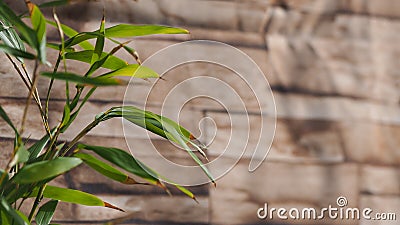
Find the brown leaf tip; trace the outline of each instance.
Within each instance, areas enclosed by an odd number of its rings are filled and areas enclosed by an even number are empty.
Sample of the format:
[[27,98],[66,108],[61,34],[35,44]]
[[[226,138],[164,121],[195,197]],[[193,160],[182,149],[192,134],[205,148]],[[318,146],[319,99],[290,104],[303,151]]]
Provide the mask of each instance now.
[[107,202],[104,202],[104,206],[108,208],[114,209],[122,212],[126,212],[124,210],[111,204]]
[[122,183],[127,184],[138,184],[138,182],[134,179],[128,176],[124,182]]

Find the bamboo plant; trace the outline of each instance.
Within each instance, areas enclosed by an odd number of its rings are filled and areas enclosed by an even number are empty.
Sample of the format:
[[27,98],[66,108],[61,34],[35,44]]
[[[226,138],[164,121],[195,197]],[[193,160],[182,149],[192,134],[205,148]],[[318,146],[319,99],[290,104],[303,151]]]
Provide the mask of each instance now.
[[[0,105],[0,116],[15,134],[13,149],[2,149],[2,154],[13,151],[4,170],[0,170],[0,223],[4,225],[10,224],[25,225],[34,222],[39,225],[50,224],[59,201],[90,206],[99,206],[122,210],[116,206],[102,200],[94,195],[82,191],[49,185],[50,181],[82,164],[86,165],[109,179],[128,185],[145,184],[155,185],[168,191],[167,186],[163,182],[160,174],[145,165],[126,151],[108,146],[98,146],[80,142],[81,138],[100,123],[115,118],[122,118],[162,137],[174,142],[184,148],[214,183],[213,178],[202,162],[200,154],[204,156],[203,148],[190,132],[168,118],[131,106],[116,106],[95,116],[93,120],[71,140],[62,140],[59,136],[68,129],[97,88],[113,85],[119,86],[128,83],[119,76],[129,76],[138,79],[156,79],[160,76],[151,69],[141,66],[137,52],[126,44],[131,40],[122,43],[118,40],[148,35],[161,34],[187,34],[187,30],[179,28],[157,25],[143,25],[121,24],[106,28],[104,15],[97,30],[88,32],[78,32],[60,22],[53,8],[53,19],[46,19],[41,11],[41,7],[53,7],[68,2],[64,0],[54,1],[38,5],[26,0],[27,12],[18,16],[4,1],[0,0],[0,51],[5,54],[9,62],[28,90],[24,112],[18,128],[11,120],[4,109]],[[49,123],[49,107],[54,80],[65,82],[65,102],[62,116],[56,126],[51,127]],[[29,108],[32,102],[38,109],[38,115],[28,115],[40,117],[46,135],[28,147],[24,133]],[[68,71],[68,64],[74,60],[88,64],[88,70],[83,74],[76,74]],[[50,79],[46,96],[39,96],[37,85],[39,75]],[[56,29],[60,37],[59,43],[47,43],[47,28]],[[46,56],[46,48],[56,49],[59,54],[53,66],[48,62]],[[124,51],[136,62],[131,64],[114,55],[118,51]],[[172,183],[172,187],[176,188],[195,200],[195,196],[186,188]],[[24,215],[20,210],[23,205],[29,203],[30,211]],[[110,52],[103,51],[105,44],[115,45]],[[26,65],[26,61],[33,65],[30,70]],[[35,201],[25,201],[31,197]],[[48,71],[50,65],[53,69]],[[144,182],[138,180],[138,176]]]

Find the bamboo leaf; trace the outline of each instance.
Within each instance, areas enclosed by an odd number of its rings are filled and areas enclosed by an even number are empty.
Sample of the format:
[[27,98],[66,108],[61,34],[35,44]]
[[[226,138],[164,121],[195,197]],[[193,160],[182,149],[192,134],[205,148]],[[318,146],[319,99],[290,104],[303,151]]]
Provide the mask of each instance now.
[[[27,52],[26,51],[25,47],[21,39],[14,29],[12,24],[6,19],[1,15],[0,16],[0,23],[3,29],[0,33],[0,38],[4,43],[6,45],[19,50],[23,52]],[[17,56],[17,60],[23,63],[23,59]]]
[[10,119],[7,114],[1,106],[0,107],[0,116],[14,131],[14,132],[18,134],[18,130],[16,128],[13,124],[11,120]]
[[127,76],[141,78],[143,79],[148,78],[158,78],[159,76],[156,72],[151,69],[147,67],[136,64],[130,64],[132,65],[127,65],[123,67],[105,74],[99,76],[102,77],[106,77],[123,76]]
[[197,156],[197,155],[193,153],[192,149],[189,148],[185,141],[179,133],[174,127],[175,126],[171,125],[168,123],[163,122],[164,127],[167,129],[167,130],[178,142],[188,153],[193,159],[201,168],[214,185],[215,185],[215,181],[212,175],[205,165],[201,162],[201,161]]
[[[7,221],[8,224],[12,224],[11,221],[8,221],[11,219],[15,225],[28,225],[28,223],[18,214],[16,210],[12,208],[8,202],[3,198],[1,198],[0,202],[0,206],[1,212],[5,212],[2,215],[2,220]],[[3,218],[3,215],[4,215],[9,218]]]
[[9,225],[10,223],[8,220],[7,216],[3,210],[0,210],[0,224]]
[[161,178],[166,181],[172,185],[173,185],[180,191],[186,195],[191,198],[198,203],[199,203],[196,198],[194,194],[191,191],[184,187],[175,183],[168,179],[162,176]]
[[[91,55],[92,57],[94,51],[92,50],[82,50],[84,51],[74,52],[68,52],[65,54],[65,58],[68,59],[75,60],[87,63],[91,63]],[[104,63],[101,67],[113,70],[117,70],[124,67],[128,65],[129,64],[125,61],[117,57],[111,55],[106,59]],[[106,57],[109,53],[103,52],[100,57],[101,58]]]
[[[97,32],[81,32],[83,33],[79,33],[69,39],[65,41],[65,48],[71,47],[78,44],[81,45],[81,43],[85,43],[85,41],[96,38],[99,36],[101,36],[101,34]],[[92,50],[95,48],[93,46],[91,49],[87,48],[90,47],[87,45],[86,44],[84,49]]]
[[8,182],[9,178],[9,176],[7,172],[5,175],[2,174],[4,174],[4,170],[1,170],[0,168],[0,177],[4,176],[2,183],[1,181],[0,185],[0,189],[2,189],[5,183],[6,184]]
[[27,43],[33,48],[37,50],[38,50],[39,43],[37,38],[36,33],[33,29],[29,27],[13,12],[3,0],[0,0],[0,15],[2,15],[4,19],[8,21],[10,23],[18,30],[21,35],[22,39]]
[[62,133],[70,126],[77,116],[85,103],[88,101],[89,97],[93,94],[96,89],[96,87],[92,87],[86,94],[82,100],[81,101],[80,105],[76,111],[71,114],[69,122],[64,126],[62,128],[60,132]]
[[32,26],[35,32],[36,32],[37,38],[39,42],[46,36],[46,22],[45,18],[38,7],[34,4],[33,3],[29,3],[31,8],[31,18]]
[[138,25],[124,24],[120,24],[106,29],[105,31],[106,37],[111,38],[126,38],[138,36],[141,36],[157,34],[187,34],[190,32],[184,29],[166,26],[158,25]]
[[36,57],[36,56],[30,53],[16,49],[6,45],[2,44],[0,44],[0,51],[1,51],[14,56],[18,58],[33,59],[37,58]]
[[73,156],[82,159],[84,163],[101,174],[111,179],[119,182],[125,184],[138,184],[140,183],[130,177],[126,174],[105,163],[104,162],[99,160],[93,156],[88,154],[82,153],[77,153]]
[[88,71],[86,72],[85,76],[89,76],[94,73],[97,69],[103,66],[104,64],[108,59],[110,57],[116,53],[117,51],[128,43],[130,42],[124,42],[126,43],[122,43],[115,47],[105,56],[99,60],[92,64]]
[[[136,25],[124,24],[120,24],[115,26],[105,29],[105,37],[108,38],[125,38],[138,36],[142,36],[156,34],[188,34],[189,32],[184,29],[165,26],[157,25]],[[98,29],[97,31],[91,32],[82,32],[75,35],[65,42],[65,47],[70,47],[88,40],[91,39],[104,36]]]
[[[53,49],[60,51],[60,46],[59,44],[51,43],[46,43],[46,46]],[[66,49],[65,47],[64,52],[68,53],[71,52],[75,52],[75,49],[71,47],[67,48]]]
[[[133,57],[138,64],[141,64],[141,59],[140,61],[139,56],[137,52],[132,48],[128,46],[124,45],[123,47],[126,52]],[[116,44],[121,45],[121,42],[118,41],[112,38],[106,38]]]
[[17,210],[16,209],[17,214],[28,224],[30,224],[29,220],[26,215],[24,215],[21,211]]
[[37,49],[36,47],[38,54],[39,58],[42,63],[47,63],[46,58],[46,22],[45,18],[38,7],[30,2],[29,6],[32,8],[30,8],[31,14],[31,20],[34,31],[36,32],[38,44]]
[[[79,34],[77,31],[70,27],[64,24],[61,24],[61,28],[62,28],[64,34],[69,37],[74,37],[74,36]],[[88,50],[93,50],[94,48],[94,46],[87,41],[82,41],[78,43],[83,49]],[[57,28],[57,24],[55,22],[48,20],[45,21],[52,26]],[[65,47],[66,49],[68,48],[66,47]]]
[[68,81],[84,85],[101,86],[118,85],[122,85],[126,84],[126,82],[122,80],[113,78],[109,78],[95,77],[94,78],[90,77],[86,77],[71,73],[57,72],[58,73],[46,72],[42,72],[41,75],[55,79]]
[[35,219],[37,225],[47,225],[50,223],[53,216],[58,203],[58,201],[56,200],[53,200],[49,201],[40,207],[36,216]]
[[27,162],[29,158],[30,153],[29,152],[21,142],[12,160],[11,162],[10,160],[9,166],[12,167],[18,163],[25,162]]
[[135,107],[131,106],[125,106],[121,107],[116,107],[112,108],[104,113],[98,115],[95,117],[99,120],[107,120],[111,118],[118,117],[122,117],[127,120],[156,134],[174,142],[184,148],[193,159],[201,168],[211,181],[215,184],[214,179],[212,175],[201,161],[193,151],[188,145],[189,144],[196,148],[199,152],[205,156],[204,152],[202,150],[203,146],[199,146],[195,144],[192,140],[196,140],[192,134],[187,130],[175,122],[167,118],[153,113],[148,111],[144,111]]
[[166,131],[163,127],[163,125],[160,121],[162,120],[167,121],[175,127],[175,129],[179,131],[184,139],[188,140],[187,141],[195,139],[193,135],[186,129],[178,124],[167,118],[153,113],[148,111],[145,111],[133,106],[123,106],[119,107],[114,107],[109,110],[105,113],[97,115],[98,118],[102,120],[107,120],[111,118],[118,117],[122,117],[127,120],[156,134],[162,137],[167,138]]
[[0,23],[0,32],[2,32],[11,28],[12,27],[8,27],[1,24],[3,23]]
[[69,123],[70,117],[70,108],[68,104],[65,104],[64,109],[62,120],[60,127],[62,128],[64,126]]
[[9,225],[10,223],[8,220],[7,216],[6,216],[5,212],[2,211],[4,210],[0,210],[0,224]]
[[104,159],[129,172],[143,178],[153,184],[159,184],[160,182],[157,174],[152,171],[152,170],[136,159],[128,153],[120,149],[116,148],[89,145],[79,144],[78,147],[80,149],[84,149],[92,151]]
[[[114,209],[121,211],[123,211],[123,210],[113,205],[102,200],[94,195],[84,192],[77,190],[57,187],[49,185],[47,185],[42,195],[46,198],[77,204],[89,206],[99,206],[106,207]],[[35,196],[36,193],[32,193],[31,196]]]
[[173,184],[176,188],[186,195],[194,200],[198,203],[198,202],[194,194],[189,190],[179,185],[175,184]]
[[0,39],[2,39],[5,44],[14,48],[24,51],[26,50],[24,45],[21,39],[13,27],[13,25],[6,19],[1,15],[0,16],[0,23],[3,29],[0,33]]
[[81,159],[70,157],[60,157],[53,160],[48,160],[37,162],[25,166],[11,179],[16,183],[23,184],[32,183],[40,181],[57,176],[68,171],[82,163]]
[[[42,138],[30,147],[29,146],[28,150],[30,153],[28,162],[30,162],[36,158],[38,158],[37,157],[45,147],[49,141],[50,139],[49,135],[47,134],[45,134]],[[56,130],[54,127],[51,131],[51,135],[55,135],[54,134]]]
[[95,48],[92,55],[90,64],[92,65],[97,61],[99,60],[103,52],[104,45],[105,41],[105,36],[104,38],[105,32],[105,18],[104,13],[103,11],[103,16],[101,22],[100,28],[99,31],[102,35],[101,36],[97,36],[95,47]]

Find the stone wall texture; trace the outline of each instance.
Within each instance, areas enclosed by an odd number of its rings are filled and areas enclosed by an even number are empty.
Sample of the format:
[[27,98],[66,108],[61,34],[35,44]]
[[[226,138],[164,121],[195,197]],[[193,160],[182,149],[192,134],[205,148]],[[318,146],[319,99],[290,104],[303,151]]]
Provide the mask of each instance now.
[[[180,26],[190,30],[190,35],[155,36],[139,38],[129,44],[137,50],[143,60],[164,47],[187,40],[205,39],[221,41],[234,46],[246,53],[257,63],[268,79],[276,101],[277,121],[275,138],[266,161],[252,174],[247,169],[251,155],[245,154],[232,171],[217,181],[217,187],[208,184],[191,188],[199,200],[198,204],[181,194],[173,192],[173,198],[156,188],[145,186],[124,186],[107,180],[83,165],[55,181],[61,185],[94,193],[126,210],[126,213],[105,209],[62,204],[55,220],[62,224],[101,224],[109,220],[125,224],[240,225],[249,224],[345,224],[358,225],[399,224],[395,221],[359,220],[259,220],[255,212],[266,203],[274,207],[323,207],[336,204],[336,197],[345,196],[350,207],[370,207],[377,212],[395,212],[400,218],[400,1],[396,0],[141,0],[108,0],[84,2],[79,1],[57,10],[62,21],[81,31],[97,29],[103,10],[106,6],[107,23],[153,23]],[[168,73],[165,81],[160,83],[149,100],[153,111],[160,111],[163,99],[169,90],[185,79],[207,73],[211,73],[234,86],[250,111],[255,112],[249,117],[251,132],[260,128],[260,117],[254,104],[254,96],[221,69],[204,65],[182,66]],[[180,120],[183,125],[196,132],[198,123],[204,117],[214,118],[217,135],[208,152],[211,158],[218,156],[222,146],[229,141],[230,127],[222,106],[205,101],[192,101],[184,108]],[[1,63],[0,68],[1,78],[0,103],[15,122],[21,117],[27,92],[9,64]],[[78,118],[78,124],[63,136],[68,141],[99,112],[122,103],[126,88],[100,88]],[[110,121],[93,130],[83,141],[127,149],[121,122]],[[56,82],[50,109],[51,123],[57,123],[63,111],[63,83]],[[12,131],[0,120],[0,142],[3,152],[0,156],[0,166],[4,166],[12,145]],[[162,147],[170,158],[185,163],[191,163],[187,155],[175,154],[169,142],[155,137],[152,144]],[[31,116],[27,122],[30,139],[39,139],[43,133],[39,118]],[[131,137],[141,149],[147,149],[145,132],[140,130]],[[246,129],[247,119],[243,111],[234,115],[235,121],[243,121],[236,129]],[[48,80],[40,79],[39,92],[45,94]],[[83,72],[81,64],[76,63],[71,69],[76,72]],[[220,90],[205,86],[208,92],[218,95]],[[147,83],[138,80],[137,87],[139,92]],[[143,105],[143,96],[138,96],[134,104]],[[249,146],[255,146],[257,140],[250,137]],[[191,95],[191,88],[181,93]],[[49,50],[50,58],[58,53]],[[232,155],[223,155],[229,160]],[[229,95],[223,99],[229,101]]]

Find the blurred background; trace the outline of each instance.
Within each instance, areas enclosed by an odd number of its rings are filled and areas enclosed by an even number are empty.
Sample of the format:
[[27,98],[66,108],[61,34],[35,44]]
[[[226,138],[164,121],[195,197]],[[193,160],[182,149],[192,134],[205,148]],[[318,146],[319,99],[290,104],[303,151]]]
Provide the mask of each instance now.
[[[176,192],[172,198],[159,189],[146,186],[125,186],[105,179],[83,165],[57,180],[58,184],[100,195],[105,200],[125,209],[126,213],[105,209],[62,204],[55,219],[59,224],[102,224],[108,221],[126,224],[200,225],[265,224],[352,224],[356,225],[399,224],[396,221],[356,220],[258,220],[256,211],[267,202],[270,207],[298,208],[335,206],[338,196],[346,196],[349,207],[371,208],[377,212],[395,212],[400,217],[400,2],[395,0],[164,0],[106,0],[102,1],[71,1],[71,5],[56,9],[61,21],[80,31],[97,30],[105,7],[106,26],[122,23],[146,24],[151,23],[178,26],[188,29],[191,35],[154,36],[138,38],[129,44],[137,50],[142,61],[160,49],[187,40],[205,39],[221,41],[242,50],[256,62],[268,80],[276,100],[277,124],[275,138],[266,161],[253,173],[248,172],[249,157],[245,154],[232,171],[218,181],[216,189],[211,185],[203,185],[190,188],[197,196],[199,204]],[[249,148],[256,145],[261,116],[255,105],[255,96],[232,72],[214,65],[197,63],[181,66],[165,74],[165,80],[158,81],[148,101],[148,109],[159,112],[163,101],[169,90],[185,79],[198,76],[217,77],[236,89],[250,113],[248,123],[246,112],[236,112],[232,119],[240,123],[235,129],[250,127]],[[219,155],[228,141],[231,129],[228,116],[222,106],[208,99],[198,99],[189,102],[183,107],[179,120],[182,124],[211,143],[207,153],[211,159]],[[2,63],[0,67],[1,78],[0,103],[15,121],[21,117],[27,92],[8,64]],[[78,119],[78,125],[64,135],[65,139],[70,139],[98,113],[112,106],[122,104],[126,87],[99,89]],[[115,120],[106,122],[92,131],[84,141],[91,144],[111,146],[127,149],[121,122]],[[163,140],[155,138],[151,141],[167,159],[184,164],[191,164],[189,157],[174,150],[174,146]],[[63,84],[57,82],[51,107],[52,123],[58,122],[62,116]],[[40,126],[40,117],[28,119],[29,128],[26,133],[33,139],[41,137],[44,131]],[[11,149],[13,134],[0,122],[1,149]],[[142,151],[146,151],[146,131],[128,134]],[[218,94],[219,90],[205,85],[184,89],[182,95],[189,95],[196,87]],[[44,94],[49,80],[43,79],[39,82],[39,90]],[[77,62],[70,70],[82,73],[85,68]],[[9,1],[14,8],[25,9],[21,1]],[[133,84],[138,90],[149,84],[143,80]],[[4,167],[8,154],[0,154],[0,166]],[[144,97],[140,96],[131,104],[144,105]],[[212,122],[198,123],[205,117],[211,118]],[[49,50],[49,58],[58,52]],[[57,32],[53,31],[54,40],[58,40]],[[224,101],[229,104],[229,96],[225,96]],[[133,60],[128,56],[121,56],[128,60]],[[51,17],[51,9],[46,14]],[[3,53],[0,58],[5,61]]]

